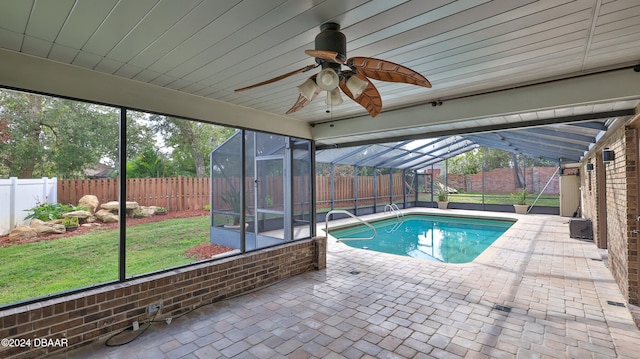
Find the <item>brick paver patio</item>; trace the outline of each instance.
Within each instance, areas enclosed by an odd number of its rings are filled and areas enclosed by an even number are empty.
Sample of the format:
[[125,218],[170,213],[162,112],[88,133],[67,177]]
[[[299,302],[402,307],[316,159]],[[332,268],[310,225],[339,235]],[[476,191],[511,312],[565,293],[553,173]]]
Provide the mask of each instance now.
[[[568,218],[542,215],[525,215],[472,264],[444,264],[350,248],[329,239],[328,269],[307,273],[246,295],[201,308],[187,315],[173,320],[171,324],[156,323],[137,340],[119,347],[106,347],[103,341],[57,357],[66,358],[333,358],[638,358],[640,354],[640,334],[627,308],[609,304],[624,303],[624,299],[594,243],[569,238]],[[486,212],[466,212],[476,215],[490,215]],[[509,214],[495,214],[501,216],[517,217]]]

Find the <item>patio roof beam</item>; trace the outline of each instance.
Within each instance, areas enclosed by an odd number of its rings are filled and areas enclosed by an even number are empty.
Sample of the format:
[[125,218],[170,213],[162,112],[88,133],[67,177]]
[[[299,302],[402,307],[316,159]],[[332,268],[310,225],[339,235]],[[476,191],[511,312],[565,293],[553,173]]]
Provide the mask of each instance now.
[[505,135],[505,138],[515,140],[519,143],[523,143],[536,145],[541,146],[551,146],[560,148],[573,149],[579,149],[584,150],[589,144],[578,144],[570,143],[566,141],[547,139],[543,139],[539,137],[535,136],[527,136],[526,134],[518,133],[509,133]]
[[[387,149],[376,154],[376,156],[381,156],[394,150],[398,149],[398,148],[407,144],[411,142],[413,140],[407,140],[396,145],[388,148]],[[367,158],[362,160],[354,164],[356,165],[360,165],[364,162],[367,162],[371,158]],[[371,166],[376,167],[380,165],[378,164],[376,164]]]
[[[473,142],[466,139],[461,146],[457,146],[451,151],[445,152],[447,153],[442,155],[436,156],[432,156],[429,158],[414,164],[407,167],[401,167],[404,169],[417,169],[416,166],[421,166],[425,163],[437,163],[443,161],[447,159],[455,156],[461,153],[464,153],[474,149],[474,148],[479,147]],[[412,159],[412,161],[408,161],[403,164],[407,164],[415,161],[418,159]]]
[[540,128],[523,129],[522,131],[538,135],[544,138],[549,138],[553,139],[558,138],[570,141],[574,141],[580,143],[589,144],[594,142],[595,137],[575,133],[565,132],[560,130]]
[[530,127],[537,127],[558,124],[569,124],[601,130],[606,130],[606,126],[601,122],[594,122],[594,120],[600,120],[618,117],[629,117],[635,115],[635,109],[625,109],[602,112],[576,115],[510,123],[484,126],[480,126],[467,131],[459,129],[429,132],[419,134],[398,136],[385,138],[383,141],[379,140],[371,140],[347,142],[338,144],[324,145],[320,142],[317,147],[320,149],[329,148],[351,147],[376,143],[385,142],[403,141],[409,139],[420,139],[438,137],[445,137],[454,135],[475,134],[488,132],[492,132]]
[[[593,129],[601,131],[606,131],[607,127],[605,123],[600,121],[590,121],[588,122],[570,123],[566,125],[586,128],[591,129]],[[610,116],[613,117],[619,117],[617,116]],[[620,115],[623,116],[625,115]]]
[[416,170],[444,161],[449,158],[454,157],[458,155],[472,150],[478,147],[480,147],[476,144],[464,147],[450,153],[448,154],[451,155],[444,158],[437,158],[437,160],[429,159],[431,160],[424,161],[414,165],[402,169],[409,170]]
[[365,148],[371,147],[372,145],[371,143],[370,145],[364,146],[360,146],[356,147],[353,151],[351,151],[344,155],[337,158],[330,162],[331,163],[333,164],[336,163],[340,164],[339,163],[347,158],[352,156],[360,152]]
[[401,155],[397,155],[383,162],[380,166],[384,166],[394,162],[396,160],[407,155],[420,152],[416,152],[431,145],[438,141],[430,141],[428,143],[418,147],[407,153]]
[[475,135],[473,140],[482,146],[494,148],[527,156],[527,157],[536,158],[540,157],[556,161],[560,158],[569,159],[576,162],[584,154],[584,150],[571,150],[549,149],[536,145],[531,145],[518,142],[517,144],[503,140],[493,139]]
[[[608,102],[633,100],[638,98],[640,91],[638,84],[639,74],[629,68],[621,69],[544,82],[515,88],[505,88],[478,94],[470,94],[464,97],[447,99],[445,95],[440,97],[444,105],[433,107],[428,99],[421,105],[395,110],[383,111],[374,122],[366,115],[342,120],[333,120],[317,124],[312,129],[313,139],[320,143],[331,143],[348,142],[355,136],[379,133],[383,136],[395,130],[450,124],[492,118],[500,116],[548,111]],[[536,126],[558,123],[610,118],[633,115],[634,109],[628,109],[622,114],[613,114],[595,117],[592,113],[521,122],[517,121],[493,127],[493,131],[513,126],[513,128]],[[462,132],[473,131],[473,128],[457,131]]]
[[481,143],[486,145],[490,143],[493,147],[500,148],[513,152],[522,152],[523,155],[527,155],[531,157],[535,157],[541,154],[545,156],[549,154],[557,154],[551,158],[557,159],[557,155],[569,156],[579,158],[584,152],[588,150],[588,146],[584,146],[583,148],[574,148],[546,147],[542,144],[529,143],[525,141],[518,140],[514,141],[503,141],[491,139],[479,139],[475,142]]
[[[396,168],[403,168],[401,166],[412,161],[414,161],[418,158],[412,158],[407,160],[406,160],[395,165]],[[433,155],[431,154],[438,151],[434,149],[434,150],[427,152],[422,154],[422,156],[429,156],[437,158],[440,156]],[[460,137],[461,138],[455,139],[457,140],[450,144],[448,144],[449,147],[454,146],[461,142],[466,141],[466,140]],[[437,149],[441,149],[444,147],[440,147]]]

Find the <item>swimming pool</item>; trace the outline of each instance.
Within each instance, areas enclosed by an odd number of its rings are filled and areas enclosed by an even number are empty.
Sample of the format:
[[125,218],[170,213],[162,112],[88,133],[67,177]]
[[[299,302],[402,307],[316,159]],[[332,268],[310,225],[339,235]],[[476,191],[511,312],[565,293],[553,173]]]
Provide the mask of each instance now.
[[332,236],[343,241],[347,245],[352,247],[448,263],[467,263],[472,261],[486,249],[510,227],[516,221],[505,219],[487,219],[481,218],[425,215],[412,214],[400,219],[393,218],[370,223],[376,228],[377,234],[373,240],[345,240],[349,238],[364,238],[369,237],[374,233],[371,229],[363,225],[358,225],[341,229],[335,229],[329,231]]

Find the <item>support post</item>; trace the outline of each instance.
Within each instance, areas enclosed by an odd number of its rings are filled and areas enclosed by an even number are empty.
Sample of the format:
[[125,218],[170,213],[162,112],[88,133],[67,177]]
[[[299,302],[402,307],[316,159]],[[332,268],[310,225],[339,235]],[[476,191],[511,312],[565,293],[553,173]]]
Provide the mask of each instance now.
[[376,166],[373,169],[373,212],[376,213],[377,211],[377,196],[378,198],[377,174],[378,170]]
[[353,185],[354,189],[353,193],[354,199],[354,212],[357,216],[358,214],[358,168],[355,164],[354,167],[354,179],[354,183]]
[[118,265],[119,281],[126,281],[126,198],[126,162],[127,158],[126,155],[127,133],[126,128],[127,112],[126,108],[120,107],[119,129],[119,191],[118,195],[119,201],[119,248]]

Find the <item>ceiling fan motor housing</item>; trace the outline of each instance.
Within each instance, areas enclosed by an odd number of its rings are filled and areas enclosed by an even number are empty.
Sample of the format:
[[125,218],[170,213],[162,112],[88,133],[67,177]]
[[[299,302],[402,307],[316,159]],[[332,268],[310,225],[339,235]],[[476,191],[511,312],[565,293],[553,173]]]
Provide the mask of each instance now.
[[[346,61],[346,36],[339,31],[341,25],[331,22],[330,23],[326,23],[321,26],[321,31],[315,38],[315,50],[333,51],[338,53],[338,58],[343,61]],[[316,61],[322,64],[324,69],[326,63],[333,64],[324,60],[317,60]],[[334,65],[329,67],[335,67]]]
[[[303,84],[298,87],[300,93],[297,102],[285,114],[290,114],[303,108],[313,100],[322,90],[327,91],[326,103],[330,106],[336,105],[342,102],[340,94],[340,89],[350,98],[366,109],[372,117],[378,116],[382,108],[382,102],[379,92],[369,78],[380,81],[406,83],[430,88],[431,84],[425,77],[411,69],[389,61],[367,57],[353,57],[347,60],[346,55],[346,36],[340,32],[340,25],[333,22],[328,22],[321,25],[321,31],[315,38],[315,50],[305,50],[306,54],[315,58],[316,65],[308,65],[304,67],[262,82],[234,90],[237,92],[272,83],[321,66],[322,70],[318,73],[308,78]],[[348,67],[348,71],[342,71],[342,66]]]

